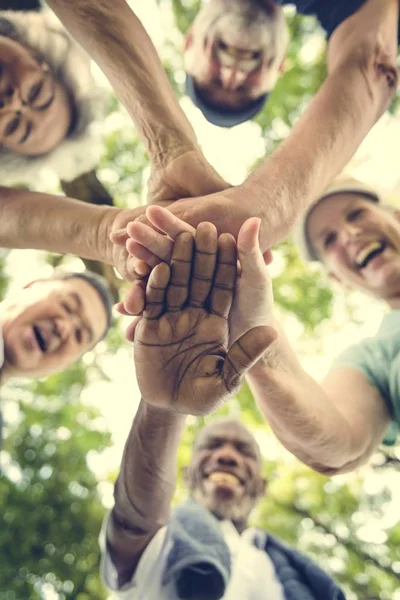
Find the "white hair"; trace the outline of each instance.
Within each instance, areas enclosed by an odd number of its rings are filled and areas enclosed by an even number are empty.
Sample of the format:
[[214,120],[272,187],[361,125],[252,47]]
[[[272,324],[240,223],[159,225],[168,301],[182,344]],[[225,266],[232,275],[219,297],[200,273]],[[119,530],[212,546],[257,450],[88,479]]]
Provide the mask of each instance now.
[[89,56],[72,39],[54,15],[48,11],[38,13],[28,12],[0,11],[0,36],[5,36],[19,42],[49,66],[54,76],[68,91],[73,107],[73,123],[68,136],[46,155],[34,157],[21,155],[4,149],[0,149],[0,181],[2,185],[29,184],[37,182],[43,174],[52,171],[62,180],[70,181],[95,167],[102,151],[99,119],[105,112],[104,90],[95,83],[91,70]]

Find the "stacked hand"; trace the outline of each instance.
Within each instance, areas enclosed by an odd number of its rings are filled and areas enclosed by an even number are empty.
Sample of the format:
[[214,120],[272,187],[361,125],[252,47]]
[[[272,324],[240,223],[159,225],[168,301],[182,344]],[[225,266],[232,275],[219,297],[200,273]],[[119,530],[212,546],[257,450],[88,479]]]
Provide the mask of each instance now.
[[[265,262],[269,262],[272,258],[270,253],[261,254],[258,238],[259,234],[259,218],[250,218],[242,226],[239,231],[237,245],[240,268],[232,309],[229,316],[230,326],[230,340],[234,341],[250,328],[261,325],[274,326],[272,284]],[[127,226],[127,230],[130,235],[126,245],[127,249],[132,256],[142,260],[151,268],[163,261],[169,261],[174,245],[174,239],[184,232],[194,235],[196,230],[186,223],[172,215],[170,211],[156,206],[148,207],[146,214],[153,227],[137,222],[132,223]],[[144,293],[138,286],[133,285],[120,305],[120,309],[127,314],[140,314],[143,306],[144,298]]]
[[[198,197],[229,188],[229,184],[221,178],[206,160],[199,150],[191,150],[173,159],[162,168],[153,168],[148,185],[148,204],[153,204],[165,207],[172,206],[178,198]],[[109,229],[109,235],[110,241],[107,254],[107,261],[114,266],[127,281],[137,281],[141,277],[147,277],[150,270],[145,264],[127,252],[126,243],[129,238],[127,230],[127,225],[132,222],[148,222],[146,216],[146,205],[135,209],[122,210],[117,213]],[[144,286],[139,280],[137,284],[141,304],[140,313],[143,309]]]
[[[156,266],[151,273],[146,290],[146,301],[143,317],[132,325],[128,334],[130,338],[134,338],[134,355],[138,382],[144,400],[152,405],[177,412],[196,415],[205,414],[213,410],[236,390],[248,370],[259,360],[275,337],[275,332],[270,328],[260,324],[263,319],[252,316],[253,325],[248,328],[244,322],[240,321],[241,332],[236,328],[234,344],[230,339],[229,318],[231,313],[237,274],[237,257],[235,240],[228,234],[222,234],[218,239],[216,229],[211,223],[203,223],[198,226],[194,239],[192,233],[184,232],[177,236],[172,252],[171,264],[162,263]],[[252,222],[244,232],[245,241],[257,236],[258,222]],[[129,293],[125,303],[129,309]]]

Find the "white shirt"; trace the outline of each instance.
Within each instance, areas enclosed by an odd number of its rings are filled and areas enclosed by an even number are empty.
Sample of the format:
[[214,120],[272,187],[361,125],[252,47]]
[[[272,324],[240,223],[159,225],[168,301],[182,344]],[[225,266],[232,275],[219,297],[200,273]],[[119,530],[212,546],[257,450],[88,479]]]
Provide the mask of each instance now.
[[[255,530],[251,528],[247,529],[240,535],[230,521],[220,522],[221,532],[231,552],[232,564],[232,573],[223,600],[285,600],[283,588],[277,577],[273,564],[266,552],[255,547],[252,543],[255,535]],[[106,520],[100,535],[100,544],[103,554],[101,573],[106,585],[113,591],[112,600],[178,600],[173,581],[166,586],[162,586],[161,581],[171,543],[166,535],[167,527],[160,529],[148,545],[139,562],[131,581],[119,588],[117,572],[110,556],[106,548]]]

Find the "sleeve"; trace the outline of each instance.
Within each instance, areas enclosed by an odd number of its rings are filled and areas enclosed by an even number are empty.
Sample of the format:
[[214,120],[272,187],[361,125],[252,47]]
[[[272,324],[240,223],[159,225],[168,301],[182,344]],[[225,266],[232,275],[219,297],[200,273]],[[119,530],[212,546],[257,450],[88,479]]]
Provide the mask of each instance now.
[[[358,344],[351,346],[339,355],[334,362],[331,370],[338,367],[346,367],[354,369],[360,372],[366,377],[373,387],[377,389],[385,402],[392,416],[394,413],[394,409],[391,397],[390,391],[388,367],[388,361],[382,353],[381,349],[377,345],[375,339],[370,340],[365,340]],[[395,444],[399,433],[399,426],[393,419],[383,439],[383,443],[390,446]]]
[[329,38],[338,25],[353,14],[363,5],[366,0],[336,0],[335,2],[323,0],[293,0],[290,2],[286,0],[277,0],[279,4],[283,5],[288,4],[294,4],[298,13],[306,15],[314,15],[317,19]]
[[[163,563],[168,553],[164,551],[167,527],[161,528],[150,542],[144,552],[140,560],[131,580],[120,587],[118,581],[118,574],[107,547],[107,537],[106,535],[109,513],[104,520],[100,534],[99,541],[102,557],[100,571],[101,569],[101,576],[106,586],[113,592],[116,599],[123,600],[141,600],[150,595],[150,590],[155,590],[159,587],[161,590],[161,579],[163,571]],[[145,589],[147,595],[143,595]]]

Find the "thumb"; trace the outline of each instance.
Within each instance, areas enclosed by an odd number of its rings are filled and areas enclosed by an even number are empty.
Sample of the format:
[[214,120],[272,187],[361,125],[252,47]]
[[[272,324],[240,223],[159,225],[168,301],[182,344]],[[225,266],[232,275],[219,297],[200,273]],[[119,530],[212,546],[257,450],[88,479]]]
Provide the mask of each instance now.
[[225,385],[229,392],[233,392],[240,384],[243,377],[246,373],[263,355],[269,347],[277,338],[277,332],[272,327],[264,326],[257,326],[243,334],[231,347],[226,357],[223,369],[222,376]]
[[260,250],[259,241],[259,234],[261,222],[259,218],[253,217],[246,220],[239,231],[237,241],[238,255],[242,270],[249,278],[253,277],[259,279],[260,272],[265,273],[265,266],[264,257]]

